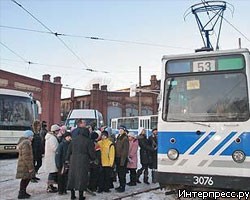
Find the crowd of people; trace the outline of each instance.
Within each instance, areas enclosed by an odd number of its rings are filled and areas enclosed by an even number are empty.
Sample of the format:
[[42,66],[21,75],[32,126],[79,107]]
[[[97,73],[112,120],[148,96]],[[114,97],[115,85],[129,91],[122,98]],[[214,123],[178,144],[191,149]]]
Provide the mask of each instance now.
[[[47,193],[58,193],[58,195],[63,195],[70,191],[71,195],[71,199],[76,199],[76,190],[79,195],[79,200],[85,200],[84,191],[102,193],[102,192],[109,193],[114,187],[113,183],[118,177],[119,185],[115,190],[121,193],[125,191],[126,186],[135,186],[141,182],[140,178],[143,173],[143,182],[150,185],[148,176],[150,168],[152,173],[152,182],[155,183],[154,171],[157,167],[157,129],[153,129],[151,136],[147,138],[146,129],[140,128],[137,135],[133,132],[129,132],[125,126],[120,126],[118,135],[114,136],[110,128],[103,127],[97,130],[93,127],[87,125],[83,119],[79,119],[77,123],[77,127],[67,132],[67,127],[55,124],[50,127],[50,132],[46,128],[46,122],[34,121],[33,125],[31,130],[24,131],[23,137],[21,137],[18,144],[19,154],[16,178],[21,179],[18,199],[30,198],[30,194],[25,190],[30,182],[36,183],[40,180],[36,175],[43,164],[46,173],[48,174],[47,189]],[[140,148],[140,157],[141,168],[138,170],[138,158],[137,153]],[[129,180],[126,180],[126,173],[129,173]]]

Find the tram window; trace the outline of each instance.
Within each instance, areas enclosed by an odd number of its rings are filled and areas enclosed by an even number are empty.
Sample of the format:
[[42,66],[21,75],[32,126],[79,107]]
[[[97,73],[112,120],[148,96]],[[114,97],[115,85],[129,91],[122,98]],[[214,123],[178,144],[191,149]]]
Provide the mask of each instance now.
[[[175,83],[174,85],[169,86],[171,80],[166,80],[164,108],[165,112],[164,119],[168,121],[246,121],[249,117],[249,109],[246,76],[242,73],[232,73],[230,74],[215,74],[192,76],[178,77],[174,79]],[[222,113],[222,108],[217,108],[219,103],[224,105],[223,111]]]
[[116,121],[112,121],[111,127],[112,129],[116,129],[117,128],[116,123],[117,125]]
[[151,121],[150,128],[152,129],[157,128],[157,124],[158,118],[156,115],[155,117],[151,117]]

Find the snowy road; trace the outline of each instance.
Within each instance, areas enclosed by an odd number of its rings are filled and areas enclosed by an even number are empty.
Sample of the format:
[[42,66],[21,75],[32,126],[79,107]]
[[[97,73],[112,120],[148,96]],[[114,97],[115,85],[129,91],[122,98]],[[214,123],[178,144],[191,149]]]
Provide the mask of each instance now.
[[[18,192],[19,188],[20,178],[19,180],[15,179],[17,161],[17,157],[8,158],[0,156],[0,200],[12,200],[17,199]],[[60,196],[56,193],[47,193],[46,190],[47,185],[46,184],[48,175],[44,172],[43,165],[39,171],[38,177],[42,179],[37,183],[30,183],[26,191],[32,195],[30,199],[39,200],[70,200],[70,192],[66,195],[60,195]],[[149,190],[151,188],[155,188],[159,186],[158,184],[152,184],[148,185],[141,183],[143,184],[137,184],[137,186],[126,187],[126,191],[123,193],[117,193],[113,188],[111,193],[106,193],[96,194],[96,196],[92,196],[86,193],[87,200],[111,200],[118,199],[126,195],[130,195],[133,193]],[[177,199],[175,195],[171,195],[165,196],[165,190],[156,189],[158,190],[154,190],[125,198],[121,199],[128,200],[151,200],[149,199],[156,200],[173,200]],[[114,184],[116,188],[119,183],[115,182]],[[192,200],[199,200],[199,198],[193,198]],[[238,198],[231,198],[230,200],[236,200]],[[191,200],[190,198],[185,198],[185,200]],[[223,198],[223,200],[229,200],[228,198]],[[129,180],[128,176],[126,180]],[[184,198],[179,199],[184,200]]]
[[[0,174],[1,172],[0,181],[0,200],[12,200],[17,198],[19,187],[20,180],[15,179],[17,160],[17,158],[0,158]],[[37,183],[30,183],[26,191],[32,195],[30,199],[45,200],[66,200],[70,199],[70,194],[60,196],[56,193],[47,193],[46,190],[47,185],[46,184],[47,179],[47,175],[44,171],[43,167],[40,168],[38,176],[42,179]],[[96,196],[92,196],[86,193],[86,199],[91,200],[109,200],[124,196],[124,195],[148,189],[157,187],[159,184],[152,184],[148,185],[141,183],[143,184],[137,184],[137,186],[130,186],[132,187],[127,186],[125,193],[117,193],[113,188],[111,193],[106,193],[96,194]],[[160,189],[154,190],[149,192],[126,198],[124,199],[128,200],[132,199],[137,200],[146,200],[150,199],[157,200],[172,200],[176,199],[172,196],[165,196],[165,191]],[[116,187],[118,183],[115,183],[115,187]]]

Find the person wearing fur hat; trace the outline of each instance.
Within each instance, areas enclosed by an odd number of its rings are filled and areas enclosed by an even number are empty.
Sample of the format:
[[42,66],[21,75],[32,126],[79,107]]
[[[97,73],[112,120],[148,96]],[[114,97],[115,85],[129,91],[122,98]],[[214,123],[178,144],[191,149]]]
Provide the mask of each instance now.
[[28,131],[24,131],[23,137],[20,138],[18,142],[18,148],[19,154],[17,166],[17,170],[16,177],[17,179],[21,179],[19,192],[18,197],[18,199],[22,199],[29,198],[31,195],[26,192],[26,189],[31,179],[34,175],[35,171],[34,169],[33,158],[32,146],[31,144],[33,137],[34,133],[30,130],[26,130]]
[[61,143],[63,141],[64,137],[63,135],[66,133],[67,129],[68,128],[64,125],[63,124],[60,128],[60,130],[57,136],[59,143]]
[[129,142],[129,146],[128,161],[127,168],[130,173],[130,182],[126,184],[130,186],[135,186],[136,184],[136,177],[137,161],[138,163],[137,159],[138,143],[138,141],[134,132],[129,132],[128,135]]
[[67,194],[66,190],[68,175],[66,172],[67,171],[62,168],[69,167],[64,164],[66,160],[66,156],[68,148],[69,145],[72,138],[71,139],[71,134],[70,132],[66,132],[61,136],[63,137],[62,141],[59,145],[56,151],[55,159],[57,170],[58,168],[58,194],[61,195]]
[[139,134],[138,138],[140,149],[140,160],[142,167],[138,170],[137,171],[137,183],[141,183],[139,179],[142,173],[144,172],[144,175],[143,182],[147,184],[151,184],[148,181],[148,170],[149,166],[152,162],[152,154],[155,150],[154,149],[150,144],[148,138],[147,140],[146,131],[144,128],[139,128],[138,134]]
[[152,129],[152,135],[148,137],[150,145],[154,148],[154,152],[152,152],[152,162],[149,166],[150,169],[152,169],[152,182],[155,183],[156,183],[155,171],[157,168],[157,156],[158,140],[158,132],[157,128],[153,128],[155,129]]
[[90,137],[95,147],[95,156],[96,154],[95,160],[90,162],[90,172],[88,189],[92,192],[96,191],[98,186],[99,176],[100,178],[101,164],[101,154],[100,147],[98,143],[98,142],[101,138],[101,131],[99,130],[95,130],[94,132],[93,130],[91,134],[90,132]]
[[45,169],[48,174],[47,191],[47,192],[52,193],[53,193],[57,192],[57,188],[52,185],[57,183],[57,176],[58,168],[57,170],[55,159],[56,151],[58,147],[59,143],[57,137],[58,132],[59,134],[60,128],[57,124],[55,124],[51,126],[51,131],[46,134],[45,139],[45,154],[44,159]]
[[[32,142],[33,156],[34,161],[33,159],[36,175],[38,172],[38,171],[42,165],[42,157],[43,149],[42,138],[40,134],[41,130],[41,124],[39,120],[35,120],[33,123],[32,127],[34,135],[33,138]],[[35,176],[31,179],[31,182],[35,182],[36,184],[36,182],[41,179]]]
[[83,200],[87,198],[83,195],[83,191],[86,191],[88,185],[89,179],[88,175],[89,171],[90,161],[96,160],[95,159],[95,151],[93,143],[90,138],[89,135],[89,130],[86,128],[79,128],[79,134],[74,138],[72,140],[69,146],[67,153],[66,160],[65,162],[68,162],[70,166],[69,169],[67,188],[69,190],[71,190],[71,199],[75,199],[76,198],[75,194],[75,190],[79,190],[79,200]]
[[126,127],[124,126],[120,126],[119,129],[119,134],[116,141],[115,146],[115,159],[116,167],[118,175],[120,186],[116,188],[117,192],[125,192],[126,180],[127,159],[128,155],[129,147],[129,143],[128,138],[126,132]]

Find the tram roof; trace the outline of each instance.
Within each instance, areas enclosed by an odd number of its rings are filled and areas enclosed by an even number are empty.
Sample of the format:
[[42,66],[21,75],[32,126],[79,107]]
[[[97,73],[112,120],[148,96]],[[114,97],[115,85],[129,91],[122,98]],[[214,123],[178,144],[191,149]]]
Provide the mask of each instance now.
[[163,56],[162,60],[178,58],[187,58],[194,57],[198,58],[196,57],[201,57],[205,55],[214,56],[221,55],[225,55],[235,53],[249,53],[249,50],[246,48],[242,48],[238,49],[223,50],[211,51],[203,51],[191,53],[185,54],[181,54],[165,55]]

